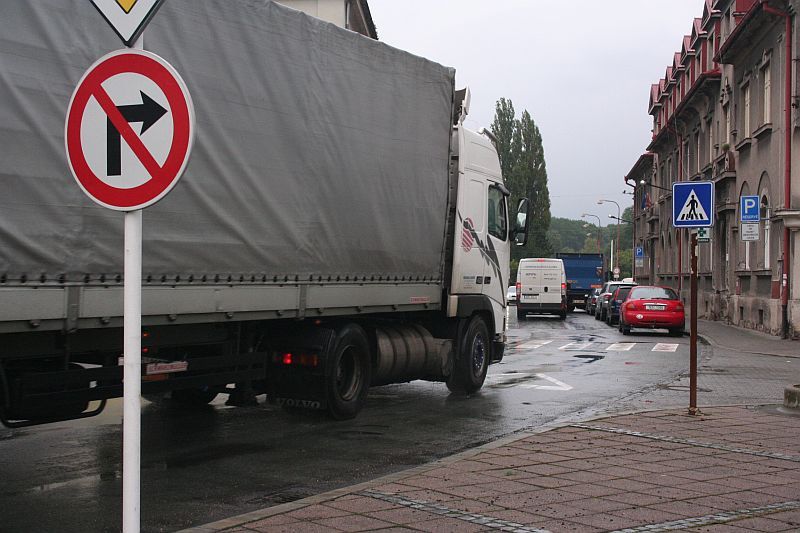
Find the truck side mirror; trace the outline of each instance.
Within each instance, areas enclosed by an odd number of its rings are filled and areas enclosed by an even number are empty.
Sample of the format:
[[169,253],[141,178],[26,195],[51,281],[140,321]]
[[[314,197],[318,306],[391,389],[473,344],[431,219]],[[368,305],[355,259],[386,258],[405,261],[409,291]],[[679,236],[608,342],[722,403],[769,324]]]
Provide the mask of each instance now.
[[515,223],[512,232],[512,238],[517,246],[525,246],[528,240],[529,214],[530,202],[528,198],[521,198],[518,203]]

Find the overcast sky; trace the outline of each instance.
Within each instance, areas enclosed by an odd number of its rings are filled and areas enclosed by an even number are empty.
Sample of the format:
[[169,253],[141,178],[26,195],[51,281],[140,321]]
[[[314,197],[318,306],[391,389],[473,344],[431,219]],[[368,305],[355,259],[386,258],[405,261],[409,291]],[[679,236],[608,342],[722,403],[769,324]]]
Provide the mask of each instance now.
[[618,211],[613,204],[596,205],[599,197],[618,201],[623,209],[632,203],[631,197],[621,194],[626,188],[623,179],[650,142],[652,122],[647,112],[650,84],[658,82],[682,44],[683,35],[691,33],[693,17],[702,17],[704,0],[614,0],[607,2],[580,0],[368,0],[380,41],[455,68],[457,87],[470,86],[472,97],[468,128],[490,127],[497,99],[504,97],[512,100],[518,117],[527,108],[543,135],[553,216],[577,218],[584,212],[600,215],[605,226]]

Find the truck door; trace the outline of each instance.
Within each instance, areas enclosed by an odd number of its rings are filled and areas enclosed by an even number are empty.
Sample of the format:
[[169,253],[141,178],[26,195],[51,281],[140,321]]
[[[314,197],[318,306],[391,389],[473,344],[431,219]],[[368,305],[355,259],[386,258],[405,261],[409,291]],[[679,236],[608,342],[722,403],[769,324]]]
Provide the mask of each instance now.
[[469,175],[463,181],[459,191],[458,227],[456,233],[456,245],[454,249],[453,292],[460,294],[482,294],[486,263],[484,256],[486,225],[485,227],[486,205],[486,181]]
[[491,299],[494,304],[504,307],[506,303],[506,292],[509,281],[509,272],[505,269],[509,264],[510,248],[508,244],[509,234],[509,228],[507,203],[508,199],[504,189],[500,186],[490,182],[488,186],[487,197],[487,258],[484,276],[483,293]]

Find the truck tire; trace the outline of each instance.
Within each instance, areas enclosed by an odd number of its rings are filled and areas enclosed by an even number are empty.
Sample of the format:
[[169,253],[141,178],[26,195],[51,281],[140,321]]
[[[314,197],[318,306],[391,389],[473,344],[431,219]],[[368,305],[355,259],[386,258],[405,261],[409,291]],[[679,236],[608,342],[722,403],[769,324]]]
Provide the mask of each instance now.
[[486,324],[483,318],[476,315],[470,321],[459,347],[459,352],[455,361],[453,370],[446,383],[448,388],[452,392],[471,394],[479,390],[482,386],[485,380],[491,355],[491,342]]
[[518,308],[517,307],[516,313],[518,322],[526,320],[526,312]]
[[328,365],[325,378],[325,393],[329,414],[335,419],[340,420],[353,419],[360,411],[364,405],[371,380],[371,369],[369,344],[366,334],[362,328],[355,324],[348,324],[337,331],[334,350],[328,360]]

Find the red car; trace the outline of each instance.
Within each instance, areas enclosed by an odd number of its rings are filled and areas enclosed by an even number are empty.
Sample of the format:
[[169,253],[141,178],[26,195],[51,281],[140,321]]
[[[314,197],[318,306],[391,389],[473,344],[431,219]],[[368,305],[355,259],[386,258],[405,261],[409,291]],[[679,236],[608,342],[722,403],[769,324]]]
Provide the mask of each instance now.
[[671,335],[682,336],[685,328],[685,311],[683,305],[675,291],[669,287],[649,286],[634,286],[621,306],[619,329],[624,335],[630,334],[632,328],[668,329]]

